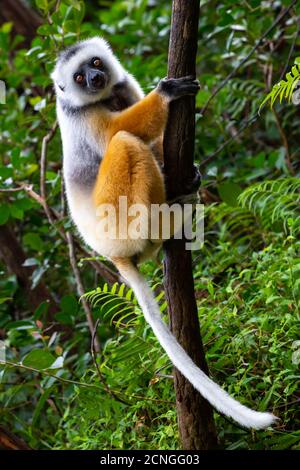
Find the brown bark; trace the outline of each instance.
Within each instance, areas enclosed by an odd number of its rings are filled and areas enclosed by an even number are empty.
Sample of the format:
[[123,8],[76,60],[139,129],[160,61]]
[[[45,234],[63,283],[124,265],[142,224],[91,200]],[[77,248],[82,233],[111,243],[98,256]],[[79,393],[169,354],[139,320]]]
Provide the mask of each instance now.
[[23,35],[25,39],[24,41],[28,46],[36,34],[36,30],[42,23],[42,21],[36,12],[29,8],[23,1],[19,0],[6,0],[1,2],[0,15],[0,24],[7,22],[13,22],[14,24],[13,31],[15,34],[19,34]]
[[9,450],[31,450],[29,446],[22,440],[18,437],[7,430],[2,426],[0,426],[0,449]]
[[0,256],[3,260],[8,270],[12,273],[16,275],[20,286],[24,291],[26,295],[26,298],[32,310],[35,310],[42,302],[47,301],[49,302],[48,318],[52,320],[53,314],[57,310],[56,305],[49,291],[43,282],[39,282],[35,289],[31,289],[31,276],[34,269],[33,267],[28,267],[22,266],[27,257],[12,229],[6,225],[2,225],[0,228]]
[[[165,244],[165,286],[168,304],[171,328],[174,334],[180,343],[197,365],[203,370],[208,373],[201,337],[194,288],[192,268],[191,252],[185,250],[185,240],[176,240],[172,239]],[[187,184],[193,177],[193,164],[195,129],[195,99],[190,96],[171,103],[169,118],[164,141],[164,166],[166,174],[169,200],[188,191]],[[183,448],[189,450],[215,449],[217,442],[216,433],[213,418],[212,408],[183,376],[175,369],[175,382],[176,400],[180,435]],[[168,76],[177,78],[188,75],[195,75],[195,63],[197,47],[197,37],[200,0],[173,0],[172,21],[168,62]]]

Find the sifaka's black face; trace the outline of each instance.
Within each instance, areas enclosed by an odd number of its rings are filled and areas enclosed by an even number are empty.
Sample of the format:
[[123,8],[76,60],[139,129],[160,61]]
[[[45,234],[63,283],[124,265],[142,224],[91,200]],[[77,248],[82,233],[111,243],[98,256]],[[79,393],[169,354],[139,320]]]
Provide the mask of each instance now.
[[100,58],[96,57],[92,57],[89,61],[82,64],[81,65],[78,70],[73,76],[74,82],[84,91],[88,93],[96,93],[105,88],[109,81],[109,75],[107,70]]

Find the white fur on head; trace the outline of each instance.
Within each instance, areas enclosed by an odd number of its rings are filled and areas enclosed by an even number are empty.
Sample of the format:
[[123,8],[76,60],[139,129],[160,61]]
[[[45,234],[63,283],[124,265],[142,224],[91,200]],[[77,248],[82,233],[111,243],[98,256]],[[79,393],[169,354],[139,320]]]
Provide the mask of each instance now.
[[[83,106],[106,98],[110,95],[112,87],[117,83],[123,80],[126,76],[126,72],[118,60],[114,55],[108,43],[102,37],[96,37],[81,41],[71,46],[61,53],[57,60],[56,65],[51,75],[51,77],[54,83],[57,96],[70,101],[75,106]],[[82,63],[86,62],[94,57],[99,57],[103,63],[108,68],[110,75],[110,80],[108,86],[94,94],[89,94],[79,88],[74,81],[73,77]]]

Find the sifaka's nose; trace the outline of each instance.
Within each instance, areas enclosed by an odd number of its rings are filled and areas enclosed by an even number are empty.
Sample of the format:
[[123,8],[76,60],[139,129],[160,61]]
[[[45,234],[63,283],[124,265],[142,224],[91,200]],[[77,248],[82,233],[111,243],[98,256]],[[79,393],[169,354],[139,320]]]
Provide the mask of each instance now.
[[105,83],[105,80],[104,75],[102,72],[98,71],[92,71],[90,74],[90,80],[93,87],[98,88],[103,87]]

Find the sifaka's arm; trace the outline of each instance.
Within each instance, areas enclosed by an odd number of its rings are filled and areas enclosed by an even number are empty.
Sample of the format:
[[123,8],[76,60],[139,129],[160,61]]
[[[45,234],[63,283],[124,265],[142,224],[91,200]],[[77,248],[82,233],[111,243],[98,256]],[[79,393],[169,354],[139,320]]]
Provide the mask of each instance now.
[[186,95],[193,95],[197,93],[199,89],[199,83],[191,77],[185,77],[178,79],[165,79],[160,82],[155,90],[129,108],[116,115],[112,120],[109,127],[109,134],[111,139],[118,131],[126,131],[140,138],[145,142],[150,142],[159,137],[163,132],[167,122],[169,102]]

